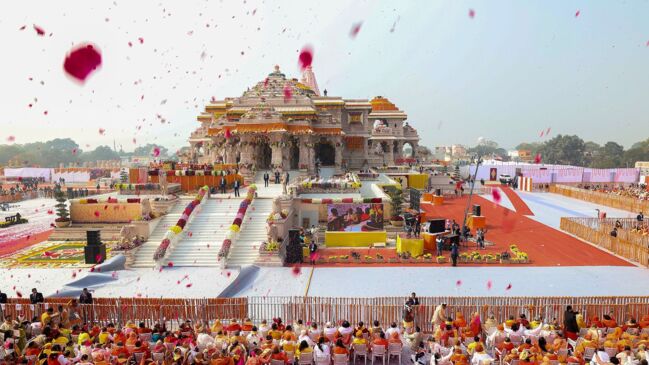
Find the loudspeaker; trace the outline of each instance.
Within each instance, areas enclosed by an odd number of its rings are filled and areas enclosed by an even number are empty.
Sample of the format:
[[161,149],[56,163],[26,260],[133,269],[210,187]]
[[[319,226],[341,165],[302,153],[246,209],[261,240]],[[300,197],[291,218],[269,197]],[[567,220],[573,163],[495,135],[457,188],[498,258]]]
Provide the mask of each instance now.
[[106,257],[106,248],[105,244],[101,244],[97,245],[85,245],[84,249],[85,264],[99,264],[105,261]]
[[441,233],[445,231],[445,219],[431,219],[430,221],[429,219],[428,233]]
[[296,229],[290,229],[288,237],[288,243],[286,247],[286,256],[283,264],[291,264],[302,263],[303,259],[303,250],[299,234],[300,234],[300,231]]
[[442,192],[441,188],[437,188],[436,190],[435,188],[435,196],[442,196]]
[[481,206],[477,204],[473,205],[473,216],[481,216]]
[[89,230],[86,232],[87,240],[87,245],[92,246],[96,246],[101,244],[101,240],[100,231],[98,230]]

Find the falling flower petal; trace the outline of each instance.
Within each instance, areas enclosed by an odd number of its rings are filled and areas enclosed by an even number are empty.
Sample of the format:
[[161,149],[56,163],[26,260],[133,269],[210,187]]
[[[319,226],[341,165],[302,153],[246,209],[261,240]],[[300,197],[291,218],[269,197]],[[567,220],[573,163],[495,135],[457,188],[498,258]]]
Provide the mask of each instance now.
[[10,142],[14,142],[15,140],[15,136],[9,136],[8,138],[7,136],[7,141]]
[[[268,76],[266,79],[265,77],[264,84],[264,88],[267,88],[269,80]],[[648,47],[649,45],[649,40],[647,43]]]
[[285,103],[291,100],[292,96],[292,91],[288,83],[284,86],[283,92],[284,94],[284,101]]
[[350,31],[350,37],[353,39],[357,36],[361,28],[362,24],[362,22],[353,23]]
[[171,262],[168,262],[167,266],[169,267],[173,267],[174,266],[173,262],[169,261]]
[[492,189],[492,197],[495,203],[500,203],[501,199],[501,195],[499,190],[497,189]]
[[580,13],[580,10],[577,10],[574,16],[577,17],[579,17]]
[[98,48],[91,44],[82,44],[75,48],[66,56],[63,67],[66,73],[75,79],[83,83],[89,75],[97,69],[102,64],[102,58]]
[[37,35],[42,36],[44,36],[45,32],[44,29],[36,25],[33,25],[34,30],[36,31]]
[[192,285],[192,283],[189,283],[185,285],[187,286],[185,287],[190,288]]
[[138,38],[138,39],[141,45],[142,44],[144,43],[144,39],[141,37]]
[[153,148],[152,154],[154,157],[158,157],[160,154],[160,148],[156,146],[156,147]]
[[298,60],[298,65],[299,63],[300,70],[304,70],[308,67],[311,66],[313,59],[313,50],[311,46],[307,45],[305,46],[304,46],[300,52]]
[[16,295],[20,298],[22,298],[23,295],[22,294],[20,291],[16,291]]
[[534,163],[538,164],[541,163],[542,160],[541,155],[540,153],[537,153],[534,159]]
[[301,267],[298,265],[294,265],[292,269],[292,274],[297,277],[297,276],[301,275]]
[[104,135],[105,131],[105,129],[101,128],[99,128],[99,133],[100,135]]
[[468,14],[468,15],[472,20],[475,16],[475,10],[473,9],[469,9]]
[[94,214],[95,217],[99,217],[100,216],[100,212],[99,211],[95,211]]
[[77,274],[74,270],[72,273],[72,278],[76,278]]
[[490,280],[488,281],[487,282],[487,289],[490,290],[491,290],[491,289],[493,285],[492,281]]
[[506,290],[510,290],[512,288],[512,284],[511,283],[509,284],[508,285],[505,289]]
[[462,285],[462,281],[461,280],[457,280],[456,282],[456,286],[459,287]]

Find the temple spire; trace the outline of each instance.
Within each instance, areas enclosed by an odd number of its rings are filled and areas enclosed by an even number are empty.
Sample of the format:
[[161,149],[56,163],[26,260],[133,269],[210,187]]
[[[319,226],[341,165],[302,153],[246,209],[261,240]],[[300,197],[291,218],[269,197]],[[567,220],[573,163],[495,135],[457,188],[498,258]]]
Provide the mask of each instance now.
[[320,96],[320,92],[318,86],[315,75],[313,71],[311,66],[307,66],[307,68],[303,71],[301,83],[302,83],[307,86],[312,90],[314,91],[317,96]]

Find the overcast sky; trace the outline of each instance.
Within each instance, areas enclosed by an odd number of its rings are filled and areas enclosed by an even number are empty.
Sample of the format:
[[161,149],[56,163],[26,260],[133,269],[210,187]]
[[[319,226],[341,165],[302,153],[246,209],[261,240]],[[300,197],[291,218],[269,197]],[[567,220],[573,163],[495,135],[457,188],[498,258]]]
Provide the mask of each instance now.
[[[297,58],[299,49],[308,44],[314,48],[314,69],[321,90],[347,98],[370,98],[377,95],[385,96],[408,113],[410,123],[418,129],[424,145],[473,144],[482,136],[510,148],[522,141],[538,141],[540,131],[552,127],[551,134],[576,134],[599,143],[614,140],[628,146],[649,136],[649,44],[649,1],[578,1],[462,0],[246,1],[105,1],[69,0],[65,1],[4,1],[0,6],[0,38],[3,49],[0,73],[0,144],[14,135],[16,144],[65,136],[75,139],[85,149],[102,144],[122,146],[126,151],[144,143],[160,143],[175,149],[185,145],[190,132],[199,125],[195,118],[211,97],[238,96],[278,64],[288,76],[299,77]],[[74,45],[90,41],[101,49],[104,65],[82,85],[71,81],[62,70],[63,58]],[[350,38],[351,27],[362,21],[359,35]],[[45,30],[45,36],[37,36],[34,24]]]

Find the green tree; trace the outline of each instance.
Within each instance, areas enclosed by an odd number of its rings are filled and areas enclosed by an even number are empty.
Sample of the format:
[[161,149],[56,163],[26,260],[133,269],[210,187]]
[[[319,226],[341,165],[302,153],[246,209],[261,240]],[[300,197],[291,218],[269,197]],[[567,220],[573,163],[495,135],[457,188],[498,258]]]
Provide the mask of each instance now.
[[631,148],[624,152],[622,159],[622,165],[631,167],[635,166],[635,163],[639,161],[649,161],[649,139],[633,144]]
[[93,151],[82,154],[82,159],[89,162],[111,160],[119,160],[120,158],[119,154],[109,147],[104,145],[105,146],[100,146],[96,147]]
[[67,205],[67,200],[66,193],[62,189],[59,184],[55,189],[54,194],[57,204],[55,205],[56,213],[58,217],[55,221],[62,222],[69,221],[69,213]]
[[543,157],[544,162],[552,164],[557,164],[583,166],[584,164],[584,158],[585,144],[583,140],[575,135],[569,136],[560,134],[550,140],[545,142],[539,151]]
[[162,146],[154,144],[146,144],[146,145],[138,147],[134,149],[133,154],[135,156],[151,156],[153,152],[154,148],[156,148],[156,147],[160,149],[160,153],[159,157],[163,158],[168,156],[168,149]]
[[622,162],[624,155],[624,150],[623,146],[619,145],[618,143],[609,141],[603,146],[599,150],[596,156],[592,157],[592,161],[590,165],[596,168],[612,168],[621,167]]
[[536,142],[529,143],[525,142],[523,142],[516,146],[515,149],[519,151],[523,150],[526,151],[530,151],[532,155],[536,155],[541,147],[542,147],[542,143]]

